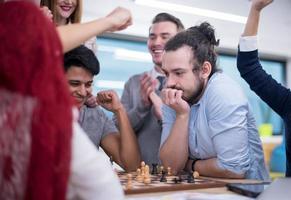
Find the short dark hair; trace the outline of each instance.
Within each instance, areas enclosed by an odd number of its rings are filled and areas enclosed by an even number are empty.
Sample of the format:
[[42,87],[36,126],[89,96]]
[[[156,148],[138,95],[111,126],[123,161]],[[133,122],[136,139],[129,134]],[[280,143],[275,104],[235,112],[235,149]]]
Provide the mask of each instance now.
[[98,74],[100,70],[100,65],[98,60],[94,53],[89,49],[83,45],[80,46],[68,52],[64,55],[64,68],[66,72],[70,67],[75,66],[81,67],[87,69],[93,76]]
[[177,27],[178,32],[179,31],[184,30],[184,26],[179,18],[176,17],[168,13],[160,13],[158,14],[153,18],[152,23],[153,24],[161,22],[170,22],[174,23]]
[[216,40],[215,35],[215,31],[213,27],[207,22],[203,22],[198,26],[193,26],[186,30],[179,33],[172,38],[166,43],[165,47],[165,51],[174,51],[184,46],[189,46],[193,53],[194,64],[193,69],[197,68],[202,66],[205,61],[209,61],[212,66],[212,68],[209,78],[214,72],[218,71],[216,63],[217,59],[217,54],[214,47],[219,45],[219,40]]

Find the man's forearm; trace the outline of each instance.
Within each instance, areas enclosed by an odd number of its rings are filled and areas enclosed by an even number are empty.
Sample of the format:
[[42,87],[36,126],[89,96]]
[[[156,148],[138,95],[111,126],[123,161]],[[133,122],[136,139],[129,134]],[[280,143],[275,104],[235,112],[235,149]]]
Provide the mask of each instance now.
[[172,170],[174,174],[177,173],[183,169],[184,169],[186,163],[188,158],[188,132],[189,112],[187,115],[179,116],[177,116],[169,136],[165,142],[162,146],[160,152],[160,158],[162,162],[162,164],[166,167],[171,167]]
[[[244,178],[244,174],[238,174],[225,169],[221,169],[218,165],[217,162],[217,158],[210,158],[212,159],[200,160],[196,161],[195,163],[194,170],[198,172],[201,176],[215,177],[222,178],[231,178],[240,179]],[[188,165],[188,171],[189,169],[191,165]],[[190,170],[192,170],[191,168]]]
[[141,158],[140,157],[140,152],[135,134],[131,126],[126,112],[124,108],[123,107],[115,113],[119,125],[120,139],[120,157],[122,162],[124,166],[127,171],[131,171],[136,170],[140,163]]

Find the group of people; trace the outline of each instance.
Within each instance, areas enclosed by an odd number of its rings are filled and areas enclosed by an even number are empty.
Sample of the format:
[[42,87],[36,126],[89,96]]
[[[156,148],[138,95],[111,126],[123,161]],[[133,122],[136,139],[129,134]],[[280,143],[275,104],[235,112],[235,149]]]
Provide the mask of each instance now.
[[[149,29],[149,35],[147,43],[153,62],[152,70],[130,77],[126,83],[121,98],[112,90],[98,92],[95,98],[92,94],[93,77],[99,73],[100,67],[99,61],[93,51],[83,45],[85,41],[105,31],[122,30],[131,24],[132,19],[129,11],[123,8],[117,8],[106,17],[84,24],[80,24],[80,16],[81,0],[58,0],[54,1],[41,1],[42,8],[27,2],[17,1],[0,3],[0,36],[2,44],[0,50],[0,199],[97,199],[123,199],[123,194],[119,181],[110,166],[109,160],[101,155],[98,150],[101,146],[106,154],[127,171],[135,171],[142,160],[149,164],[157,163],[171,168],[174,174],[182,170],[195,171],[204,176],[227,178],[242,178],[262,180],[268,180],[269,176],[265,165],[262,147],[254,118],[248,102],[239,85],[221,71],[216,64],[217,54],[215,49],[220,43],[216,38],[214,29],[207,21],[185,30],[181,20],[168,13],[160,13],[155,16]],[[241,75],[258,95],[284,119],[286,130],[287,176],[291,176],[291,158],[290,109],[289,102],[290,90],[282,86],[263,70],[259,61],[256,41],[260,12],[273,0],[253,0],[244,32],[240,39],[237,60],[238,69]],[[110,111],[114,114],[113,119],[109,119],[100,107]]]

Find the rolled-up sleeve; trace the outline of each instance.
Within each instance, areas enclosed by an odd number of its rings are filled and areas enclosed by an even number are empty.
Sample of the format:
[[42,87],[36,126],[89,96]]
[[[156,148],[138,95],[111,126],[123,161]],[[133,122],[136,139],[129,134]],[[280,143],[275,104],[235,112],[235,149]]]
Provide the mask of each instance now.
[[[244,174],[250,167],[250,162],[248,138],[248,122],[247,118],[248,112],[248,104],[247,100],[242,93],[236,90],[233,86],[228,87],[224,88],[224,96],[214,94],[208,98],[212,105],[208,110],[208,112],[211,112],[209,123],[210,136],[212,139],[215,151],[217,152],[217,163],[220,168],[228,170],[234,172],[238,174]],[[222,93],[218,91],[218,93]]]
[[244,52],[248,52],[253,51],[258,49],[257,36],[249,36],[245,37],[241,37],[239,41],[239,43],[240,51]]
[[169,107],[165,105],[163,105],[162,108],[163,119],[162,126],[162,134],[161,136],[160,149],[164,143],[169,136],[173,125],[175,121],[176,117],[175,111]]

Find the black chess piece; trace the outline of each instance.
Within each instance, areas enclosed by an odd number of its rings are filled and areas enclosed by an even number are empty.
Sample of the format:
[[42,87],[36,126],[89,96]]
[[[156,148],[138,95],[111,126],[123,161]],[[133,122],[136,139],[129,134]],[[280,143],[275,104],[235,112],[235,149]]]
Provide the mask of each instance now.
[[113,156],[110,156],[110,162],[113,167],[113,161],[114,163],[113,159]]
[[157,169],[158,164],[157,163],[153,163],[152,166],[152,170],[151,174],[153,175],[157,175],[158,173],[158,167]]
[[167,182],[166,175],[166,171],[162,171],[162,175],[160,181],[161,182]]
[[195,181],[191,173],[188,173],[187,178],[187,183],[194,183]]
[[177,184],[179,183],[178,179],[175,177],[173,180],[174,183]]
[[178,175],[178,182],[180,182],[180,184],[183,180],[182,175]]

